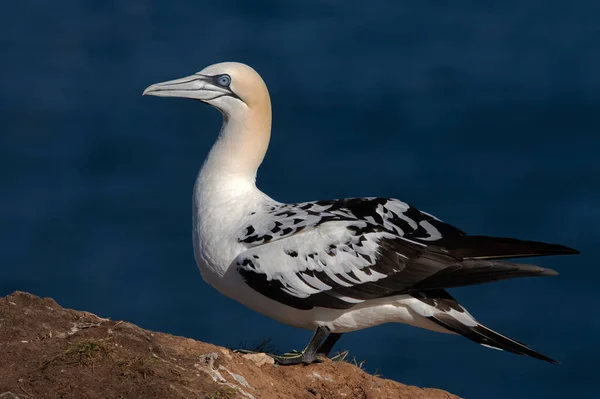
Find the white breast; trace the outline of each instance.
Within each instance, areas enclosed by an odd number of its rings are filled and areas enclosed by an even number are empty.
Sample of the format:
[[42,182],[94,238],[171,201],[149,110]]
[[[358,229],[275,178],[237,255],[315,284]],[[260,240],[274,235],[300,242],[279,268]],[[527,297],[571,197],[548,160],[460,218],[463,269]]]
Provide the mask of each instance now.
[[221,176],[217,185],[214,179],[207,178],[200,173],[194,186],[193,205],[193,242],[195,259],[203,277],[207,282],[217,288],[218,282],[225,274],[236,257],[246,249],[238,240],[240,230],[251,217],[253,212],[264,207],[265,203],[273,200],[258,190],[255,185],[251,185],[246,181],[233,178],[226,181],[226,184]]

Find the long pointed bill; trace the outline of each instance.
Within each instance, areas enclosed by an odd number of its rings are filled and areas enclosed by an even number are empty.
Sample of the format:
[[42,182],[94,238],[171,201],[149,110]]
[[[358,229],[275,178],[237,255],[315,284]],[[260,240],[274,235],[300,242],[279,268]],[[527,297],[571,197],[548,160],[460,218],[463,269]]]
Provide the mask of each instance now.
[[143,95],[148,95],[164,97],[177,97],[197,99],[203,101],[211,100],[222,96],[230,94],[230,90],[223,88],[212,83],[212,77],[197,74],[186,77],[151,85],[144,90]]

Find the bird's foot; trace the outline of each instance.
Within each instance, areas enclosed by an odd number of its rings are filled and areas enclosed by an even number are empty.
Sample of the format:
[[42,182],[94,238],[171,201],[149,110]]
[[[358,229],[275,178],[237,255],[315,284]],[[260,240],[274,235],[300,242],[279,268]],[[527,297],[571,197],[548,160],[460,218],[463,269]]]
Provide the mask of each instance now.
[[311,354],[303,351],[300,352],[285,353],[281,355],[267,354],[269,356],[273,358],[278,365],[289,365],[304,364],[306,365],[323,361],[313,353]]
[[305,364],[309,364],[323,361],[313,354],[312,356],[303,352],[299,352],[295,350],[292,352],[285,353],[281,355],[279,355],[263,352],[244,349],[234,349],[232,352],[242,354],[252,354],[263,353],[272,358],[273,358],[278,365],[286,365]]
[[260,353],[262,352],[252,350],[242,349],[233,349],[232,351],[233,353],[246,354],[253,354]]
[[[311,364],[317,362],[321,362],[324,360],[320,356],[320,354],[324,354],[326,358],[332,347],[337,341],[342,334],[340,333],[335,333],[329,336],[332,338],[327,339],[325,343],[322,342],[327,338],[330,331],[326,326],[319,326],[308,345],[303,351],[299,352],[295,351],[278,355],[266,353],[265,354],[271,357],[279,365]],[[251,353],[257,353],[256,351],[242,350],[234,350],[234,352],[246,354]],[[319,354],[316,353],[318,350]]]

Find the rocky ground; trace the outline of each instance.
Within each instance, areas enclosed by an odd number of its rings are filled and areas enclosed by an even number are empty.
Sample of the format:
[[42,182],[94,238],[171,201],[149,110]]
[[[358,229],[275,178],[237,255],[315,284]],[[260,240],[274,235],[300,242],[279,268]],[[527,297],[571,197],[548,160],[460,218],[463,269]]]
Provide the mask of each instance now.
[[145,330],[127,322],[104,319],[90,313],[63,308],[50,298],[40,298],[24,292],[17,292],[0,299],[0,399],[59,398],[197,398],[223,399],[244,398],[410,398],[449,399],[458,397],[441,390],[409,386],[367,374],[355,365],[342,359],[305,366],[276,367],[265,354],[249,355],[236,354],[225,348],[187,338]]

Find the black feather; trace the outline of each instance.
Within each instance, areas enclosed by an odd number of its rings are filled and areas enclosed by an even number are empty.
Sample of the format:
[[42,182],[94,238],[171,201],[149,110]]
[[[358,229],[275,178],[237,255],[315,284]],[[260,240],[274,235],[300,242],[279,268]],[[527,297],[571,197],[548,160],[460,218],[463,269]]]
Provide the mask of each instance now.
[[580,251],[558,244],[551,244],[534,241],[527,241],[509,238],[469,235],[464,236],[452,236],[436,241],[433,245],[444,248],[453,255],[465,259],[504,259],[555,255],[578,254]]
[[418,282],[410,288],[414,290],[426,290],[448,288],[472,285],[491,282],[514,278],[526,277],[549,276],[553,276],[558,274],[555,270],[549,269],[527,264],[512,263],[501,261],[477,260],[466,260],[449,266],[437,272],[431,276]]
[[451,331],[461,335],[475,342],[516,354],[523,355],[542,360],[555,364],[559,364],[559,362],[547,356],[532,349],[526,345],[494,331],[480,324],[473,326],[468,326],[463,324],[448,314],[441,313],[428,318],[437,324]]

